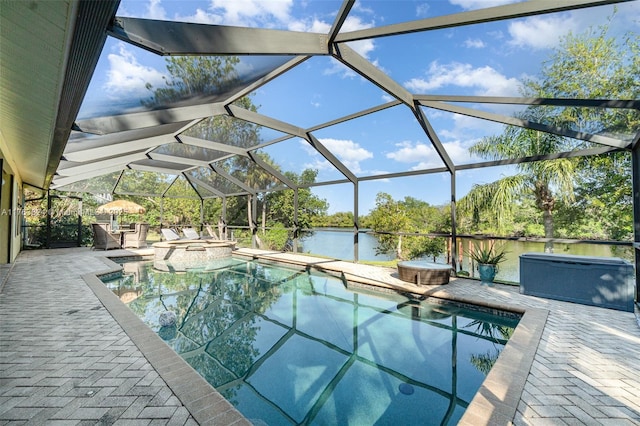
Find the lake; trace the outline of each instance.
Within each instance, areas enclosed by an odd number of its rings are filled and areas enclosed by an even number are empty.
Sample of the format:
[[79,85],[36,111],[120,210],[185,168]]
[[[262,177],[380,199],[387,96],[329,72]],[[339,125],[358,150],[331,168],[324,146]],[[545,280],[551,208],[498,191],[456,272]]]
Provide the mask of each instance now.
[[[353,231],[338,228],[322,228],[303,238],[301,252],[321,255],[339,259],[353,261],[354,257],[353,240]],[[524,253],[535,252],[544,252],[544,243],[524,241],[504,241],[505,248],[508,253],[505,261],[499,265],[499,269],[496,279],[504,281],[519,282],[519,256]],[[581,255],[605,257],[618,257],[632,261],[633,252],[631,246],[613,246],[601,244],[577,243],[573,244],[555,243],[553,252],[562,254]],[[395,259],[395,255],[377,255],[375,251],[377,244],[377,239],[374,235],[359,233],[359,261],[382,261]],[[472,276],[477,277],[477,271],[473,271],[468,258],[464,256],[459,270],[468,271]],[[468,248],[470,239],[461,238],[463,247]],[[436,260],[441,263],[447,263],[443,254]]]
[[[346,230],[343,228],[323,228],[314,232],[309,236],[303,232],[304,237],[302,240],[302,252],[322,255],[345,260],[354,260],[354,254],[353,241],[354,233],[350,230]],[[393,255],[376,255],[377,240],[373,235],[360,233],[359,236],[359,260],[391,260],[396,257]]]

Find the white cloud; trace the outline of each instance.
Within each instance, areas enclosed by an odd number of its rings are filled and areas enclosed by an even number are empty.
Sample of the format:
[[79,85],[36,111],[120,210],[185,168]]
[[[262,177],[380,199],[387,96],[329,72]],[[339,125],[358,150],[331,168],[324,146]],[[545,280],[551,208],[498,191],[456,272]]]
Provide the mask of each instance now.
[[[288,23],[292,20],[290,13],[291,8],[293,4],[293,0],[272,0],[268,1],[256,0],[210,0],[208,10],[197,8],[195,13],[191,15],[175,15],[174,20],[185,22],[252,27],[275,28],[286,28]],[[160,0],[151,0],[159,3]]]
[[314,158],[313,162],[308,162],[304,164],[304,168],[307,169],[312,169],[320,171],[327,170],[328,170],[332,171],[336,169],[331,165],[331,163],[325,159],[315,158]]
[[522,48],[543,49],[553,47],[558,44],[560,38],[569,32],[579,30],[578,24],[572,16],[568,14],[564,14],[560,16],[540,17],[537,16],[515,21],[509,24],[509,33],[511,37],[509,44]]
[[309,99],[310,105],[311,105],[315,108],[319,108],[323,106],[323,95],[319,93],[316,93],[312,95],[310,101]]
[[166,13],[165,9],[161,5],[161,0],[150,0],[148,4],[146,13],[144,17],[148,19],[162,20],[166,20]]
[[416,6],[416,16],[419,18],[423,18],[429,16],[429,13],[430,7],[428,3],[423,3]]
[[[420,142],[403,141],[396,144],[397,150],[386,154],[387,158],[406,164],[413,164],[409,170],[420,170],[438,167],[444,167],[444,163],[435,149],[431,144],[427,144]],[[445,150],[454,163],[468,162],[471,157],[466,146],[460,140],[451,142],[443,143]]]
[[518,2],[523,0],[449,0],[451,4],[459,6],[466,10],[470,10],[479,9],[497,6],[514,3]]
[[373,8],[369,7],[365,7],[365,6],[362,1],[356,1],[352,9],[353,12],[357,12],[371,15],[375,14],[375,10]]
[[475,88],[475,95],[484,96],[513,96],[519,94],[520,81],[515,78],[508,78],[490,66],[475,68],[471,65],[454,62],[444,65],[434,61],[430,65],[426,78],[414,78],[404,83],[404,86],[408,89],[415,92],[422,93],[435,90],[447,86],[455,86],[467,88]]
[[[319,139],[320,143],[325,147],[343,163],[348,168],[354,173],[359,173],[362,171],[360,162],[368,159],[373,158],[373,153],[363,148],[357,143],[351,140],[343,140],[328,138],[323,139]],[[314,158],[314,163],[308,166],[322,170],[335,168],[312,147],[306,141],[301,140],[304,149]]]
[[309,21],[298,20],[292,21],[288,24],[288,28],[290,31],[307,32],[317,33],[328,34],[331,28],[331,24],[327,22],[319,20],[315,18],[309,22]]
[[348,168],[354,173],[359,173],[362,171],[360,162],[374,157],[372,153],[361,147],[357,143],[350,140],[345,140],[331,139],[327,139],[321,139],[320,142],[331,152]]
[[482,40],[478,39],[466,39],[464,43],[465,47],[472,48],[483,48],[486,46],[484,42]]
[[195,14],[191,15],[184,16],[178,15],[175,16],[174,20],[182,22],[186,22],[204,24],[223,24],[224,17],[223,16],[208,12],[197,7]]
[[472,157],[467,149],[469,144],[459,140],[450,142],[444,143],[443,142],[443,146],[449,156],[455,164],[469,163]]
[[140,64],[132,51],[128,50],[126,44],[121,42],[117,44],[118,49],[117,53],[108,54],[109,68],[107,72],[107,80],[104,84],[104,88],[110,97],[120,97],[123,95],[130,97],[148,97],[150,93],[145,87],[146,83],[150,83],[156,87],[164,84],[162,72],[150,67]]
[[505,34],[500,30],[494,30],[486,33],[488,36],[495,40],[501,41],[499,40],[504,40],[505,36]]
[[409,168],[411,170],[416,170],[443,166],[443,163],[433,147],[419,142],[414,143],[410,141],[406,141],[395,144],[398,150],[386,154],[387,158],[406,164],[415,164]]
[[389,102],[396,100],[396,98],[392,97],[392,96],[385,92],[383,92],[381,96],[382,101],[386,103]]
[[[509,34],[511,38],[509,44],[517,47],[537,49],[552,48],[557,46],[561,38],[570,32],[578,34],[591,27],[596,28],[604,23],[608,17],[613,17],[610,27],[610,34],[622,34],[628,31],[637,32],[640,27],[640,2],[636,1],[603,7],[589,8],[570,11],[565,13],[546,16],[536,16],[514,21],[509,26]],[[614,13],[615,8],[619,11]]]
[[281,23],[290,21],[290,11],[293,4],[293,0],[273,0],[269,1],[255,0],[236,0],[232,1],[224,0],[211,0],[210,10],[215,14],[221,16],[223,25],[256,26],[259,24],[268,24],[274,20]]
[[[324,21],[316,17],[305,19],[296,19],[291,14],[294,0],[232,0],[211,0],[208,10],[198,9],[194,14],[183,16],[176,15],[174,19],[178,21],[208,24],[268,28],[281,28],[293,31],[327,34],[331,30],[332,22]],[[369,28],[373,27],[374,23],[365,21],[358,16],[350,15],[344,22],[341,30],[346,32]],[[362,40],[347,43],[349,47],[368,60],[376,46],[373,40]],[[325,75],[340,74],[344,77],[353,77],[357,74],[337,61],[332,61],[332,66],[324,71]],[[161,5],[161,0],[149,0],[148,9],[149,17],[158,16],[164,16],[166,13]],[[365,10],[355,8],[361,12],[369,12]]]
[[332,75],[341,74],[341,78],[352,78],[357,77],[356,73],[345,65],[333,58],[332,57],[330,61],[331,65],[322,71],[323,75],[331,76]]
[[438,156],[435,150],[432,146],[419,142],[404,141],[394,144],[398,149],[395,151],[387,153],[385,157],[403,163],[414,163],[418,162],[422,163],[427,162],[431,164],[443,164],[435,160],[434,156]]
[[[355,16],[349,16],[345,21],[342,27],[341,32],[349,32],[373,27],[374,24],[371,22],[366,22],[362,21],[359,17]],[[365,58],[369,58],[369,54],[375,49],[375,45],[373,40],[362,40],[346,43],[354,50]]]

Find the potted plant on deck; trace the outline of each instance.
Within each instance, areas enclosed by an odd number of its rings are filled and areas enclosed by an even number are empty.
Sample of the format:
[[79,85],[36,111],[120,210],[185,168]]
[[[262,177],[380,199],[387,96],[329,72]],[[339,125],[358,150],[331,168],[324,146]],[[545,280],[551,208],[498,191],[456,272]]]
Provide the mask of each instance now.
[[479,244],[475,244],[473,249],[466,254],[477,263],[477,268],[482,283],[491,286],[493,282],[498,269],[497,265],[505,260],[506,253],[503,247],[495,247],[494,241],[487,247],[477,245]]

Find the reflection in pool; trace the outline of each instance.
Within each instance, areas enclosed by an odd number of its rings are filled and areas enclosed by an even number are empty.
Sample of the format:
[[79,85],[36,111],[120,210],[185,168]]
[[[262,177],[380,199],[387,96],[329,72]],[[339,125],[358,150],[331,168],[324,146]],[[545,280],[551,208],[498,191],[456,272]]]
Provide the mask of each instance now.
[[[405,296],[350,289],[338,278],[314,271],[235,260],[216,268],[215,264],[178,274],[154,271],[151,264],[140,265],[137,284],[143,293],[127,305],[248,418],[255,423],[274,425],[301,424],[456,424],[462,415],[517,324],[519,316],[509,313],[492,315],[474,306],[413,300]],[[105,282],[115,293],[132,284],[132,277],[125,275],[122,279]],[[167,310],[175,313],[175,323],[167,322]]]

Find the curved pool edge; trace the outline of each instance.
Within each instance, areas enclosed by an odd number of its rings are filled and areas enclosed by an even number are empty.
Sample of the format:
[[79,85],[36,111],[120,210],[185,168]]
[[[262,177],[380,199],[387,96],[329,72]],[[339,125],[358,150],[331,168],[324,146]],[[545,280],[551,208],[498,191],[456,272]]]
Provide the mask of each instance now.
[[174,240],[172,241],[155,242],[152,246],[154,253],[154,260],[157,262],[165,262],[173,264],[193,264],[199,262],[231,258],[234,249],[236,245],[236,241],[218,240]]

